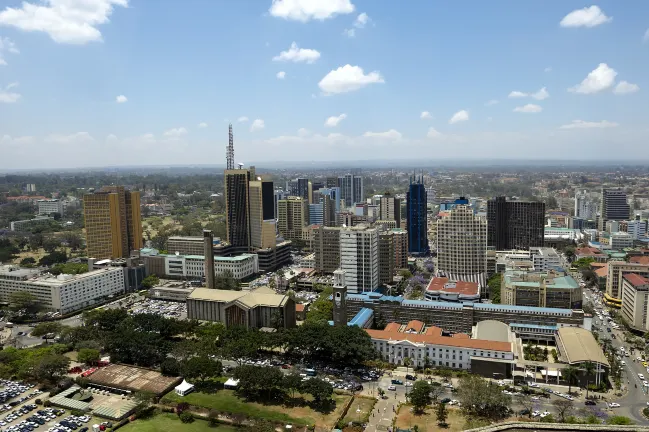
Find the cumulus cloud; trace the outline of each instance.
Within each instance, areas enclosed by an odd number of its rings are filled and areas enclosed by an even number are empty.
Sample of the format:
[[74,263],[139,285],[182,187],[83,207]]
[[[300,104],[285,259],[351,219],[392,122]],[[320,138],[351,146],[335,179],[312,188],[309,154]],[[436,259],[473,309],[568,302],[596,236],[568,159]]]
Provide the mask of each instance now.
[[276,74],[277,79],[284,79],[286,75],[286,73],[284,71],[281,71]]
[[307,129],[305,128],[301,128],[297,130],[298,136],[303,137],[310,135],[311,132]]
[[591,28],[611,21],[613,17],[607,17],[601,9],[597,5],[592,6],[572,11],[563,18],[559,24],[563,27],[586,27]]
[[640,87],[636,84],[630,83],[626,81],[620,81],[615,87],[613,91],[613,93],[620,95],[625,94],[634,93],[640,90]]
[[115,6],[128,7],[128,0],[44,0],[37,3],[23,1],[20,7],[8,7],[0,12],[0,25],[12,26],[21,30],[31,32],[43,32],[49,35],[51,39],[58,43],[73,44],[84,44],[89,42],[102,40],[102,34],[96,27],[108,22]]
[[402,139],[402,134],[395,129],[391,129],[384,132],[374,132],[368,131],[363,134],[363,137],[368,138],[374,138],[390,140],[395,141]]
[[15,92],[9,91],[13,88],[18,86],[18,82],[13,82],[15,83],[11,83],[4,88],[0,87],[0,103],[15,103],[21,98],[21,94]]
[[296,21],[307,22],[313,19],[322,21],[333,17],[340,14],[348,14],[354,12],[355,8],[350,0],[273,0],[272,4],[269,11],[272,16]]
[[530,113],[538,113],[542,111],[543,110],[541,106],[533,104],[526,104],[526,105],[514,108],[513,112]]
[[335,127],[343,120],[348,116],[344,113],[337,116],[332,116],[326,119],[325,124],[326,127]]
[[183,127],[177,127],[179,128],[174,128],[167,130],[162,135],[168,138],[178,138],[188,133],[187,129]]
[[245,116],[242,116],[238,118],[237,121],[241,123],[244,123],[249,121],[249,118]]
[[469,115],[468,111],[464,110],[462,110],[457,112],[453,115],[449,121],[449,124],[453,124],[469,120]]
[[544,70],[544,72],[548,73],[552,71],[552,67],[546,67]]
[[545,86],[536,92],[529,93],[518,91],[513,91],[507,96],[510,98],[517,98],[530,97],[537,100],[543,100],[551,96],[549,94]]
[[272,59],[274,61],[294,62],[299,63],[297,62],[313,63],[320,58],[321,54],[317,50],[309,49],[299,48],[296,42],[292,42],[291,46],[287,51],[283,51]]
[[208,127],[208,124],[206,122],[202,122],[198,124],[199,129],[200,128],[204,128]]
[[560,129],[578,129],[601,128],[612,128],[620,125],[617,123],[604,120],[598,122],[578,120],[574,120],[570,123],[565,125],[560,126]]
[[420,119],[432,119],[433,117],[430,112],[426,111],[422,111],[420,115]]
[[429,138],[434,138],[432,139],[444,137],[442,136],[444,135],[435,129],[436,128],[431,127],[428,129],[427,136]]
[[384,83],[384,79],[378,71],[375,71],[365,74],[362,68],[358,66],[353,66],[348,64],[330,72],[318,83],[319,88],[326,94],[332,94],[343,93],[357,90],[370,84],[380,83]]
[[264,120],[260,119],[255,119],[252,123],[250,128],[250,132],[253,132],[264,129],[265,128],[265,124]]
[[606,63],[600,63],[597,68],[590,72],[584,80],[579,84],[567,90],[571,92],[583,94],[593,94],[608,89],[613,86],[617,73],[614,69],[610,68]]
[[124,103],[128,101],[127,97],[123,95],[120,95],[116,97],[116,102],[119,103]]
[[370,20],[369,16],[365,13],[364,12],[360,14],[359,14],[356,19],[353,25],[357,28],[364,28],[365,26]]

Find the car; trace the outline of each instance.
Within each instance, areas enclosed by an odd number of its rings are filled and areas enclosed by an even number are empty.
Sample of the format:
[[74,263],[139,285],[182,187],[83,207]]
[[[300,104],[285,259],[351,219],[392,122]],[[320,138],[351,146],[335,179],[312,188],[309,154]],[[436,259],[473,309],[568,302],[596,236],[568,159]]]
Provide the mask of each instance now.
[[649,386],[649,382],[645,380],[643,380],[643,385],[645,386]]
[[524,415],[528,415],[532,412],[528,409],[524,409],[519,412],[519,415],[523,416]]
[[611,332],[611,328],[609,327],[607,327],[607,332],[611,333],[609,332]]
[[445,398],[441,400],[441,403],[445,404],[451,402],[451,399],[449,398]]
[[608,404],[610,408],[615,408],[620,407],[620,404],[619,403],[612,402]]
[[622,365],[626,365],[626,363],[623,359],[621,362]]
[[531,400],[536,401],[540,400],[541,399],[537,396],[533,396],[532,395]]
[[647,361],[642,361],[641,365],[642,363],[642,367],[643,365],[646,369],[646,367],[649,367],[649,363],[645,362]]
[[406,380],[412,380],[412,381],[416,380],[416,377],[414,375],[408,374],[405,376]]
[[539,416],[541,413],[537,410],[536,410],[532,412],[532,416],[535,417]]
[[644,380],[644,375],[642,373],[638,373],[638,378],[639,376],[640,380]]
[[596,402],[592,400],[586,400],[585,403],[585,405],[589,406],[593,406],[596,405]]
[[392,379],[391,382],[392,384],[399,385],[403,385],[403,381],[398,379]]
[[539,415],[541,416],[539,417],[543,418],[551,414],[549,413],[551,412],[545,411]]
[[413,385],[413,383],[408,381],[408,382],[405,383],[405,386],[408,387],[412,387]]
[[388,390],[391,391],[396,391],[396,386],[394,385],[390,385],[389,387],[388,385]]

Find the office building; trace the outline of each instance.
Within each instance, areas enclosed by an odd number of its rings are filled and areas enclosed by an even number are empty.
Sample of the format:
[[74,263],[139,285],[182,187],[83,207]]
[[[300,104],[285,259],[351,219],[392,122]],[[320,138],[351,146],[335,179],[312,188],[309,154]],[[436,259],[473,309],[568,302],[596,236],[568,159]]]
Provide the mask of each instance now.
[[249,184],[250,180],[250,171],[246,169],[230,169],[225,171],[224,178],[224,189],[226,213],[226,226],[227,240],[229,244],[241,251],[246,251],[251,247],[250,234]]
[[346,208],[351,208],[357,203],[364,202],[364,197],[363,178],[359,176],[351,174],[346,174],[345,176],[339,177],[337,186],[340,188],[341,195],[341,199],[344,200],[344,204]]
[[56,199],[47,199],[43,200],[37,200],[38,208],[38,215],[48,215],[56,213],[63,215],[64,213],[64,204],[62,200]]
[[201,288],[195,289],[189,296],[187,300],[187,311],[188,319],[223,323],[227,327],[264,328],[291,328],[296,326],[296,308],[295,303],[288,295],[278,294],[265,286],[251,291],[237,291]]
[[332,273],[339,268],[341,263],[340,240],[340,236],[341,228],[335,227],[326,227],[321,225],[314,229],[314,239],[313,246],[315,257],[315,267],[317,271],[324,273]]
[[205,283],[206,287],[211,289],[215,289],[215,270],[214,259],[209,259],[213,257],[213,235],[211,230],[203,230],[203,245],[204,247],[203,256],[209,258],[204,260],[204,269]]
[[575,199],[574,216],[580,218],[587,220],[594,220],[597,218],[598,208],[598,200],[593,194],[586,191],[577,191],[575,195]]
[[465,302],[480,302],[480,287],[476,282],[462,281],[455,281],[445,277],[433,277],[429,283],[424,294],[426,300],[437,301]]
[[486,275],[487,225],[485,219],[475,215],[470,207],[465,205],[457,205],[448,215],[437,221],[437,271],[441,274],[456,280],[464,280],[479,283],[482,287],[486,286]]
[[348,288],[349,292],[358,293],[368,291],[372,291],[379,287],[379,255],[378,251],[379,243],[379,231],[375,228],[371,228],[366,225],[358,225],[358,226],[342,228],[340,232],[340,267],[345,273],[345,282]]
[[395,234],[391,231],[382,231],[379,233],[378,254],[379,278],[379,284],[383,286],[392,284],[395,271]]
[[291,196],[283,200],[278,201],[278,218],[277,227],[279,232],[285,239],[294,240],[302,240],[304,231],[309,224],[308,201],[301,197]]
[[622,291],[623,275],[630,273],[635,273],[644,277],[649,277],[649,265],[630,263],[623,261],[608,261],[608,273],[606,279],[606,290],[604,298],[607,301],[621,306],[622,298]]
[[8,303],[13,293],[20,292],[27,292],[33,295],[44,310],[65,314],[86,308],[105,301],[112,297],[125,292],[125,282],[124,269],[120,267],[110,267],[91,271],[77,275],[61,274],[56,276],[33,269],[25,269],[12,266],[0,266],[0,301]]
[[401,227],[401,199],[397,198],[393,196],[387,191],[386,194],[380,198],[379,219],[385,221],[396,221],[396,227]]
[[632,235],[626,232],[615,232],[610,234],[609,241],[610,249],[615,250],[622,250],[626,248],[630,248],[633,247],[633,243],[634,239]]
[[273,183],[269,181],[254,180],[249,182],[249,204],[250,226],[250,245],[252,249],[262,248],[262,249],[275,247],[276,238],[274,212],[274,194]]
[[649,279],[635,273],[628,273],[623,275],[622,280],[622,305],[621,309],[622,315],[628,325],[634,329],[644,332],[649,330],[648,312],[649,310]]
[[602,191],[600,205],[599,230],[603,232],[606,228],[606,223],[611,220],[615,221],[626,220],[630,219],[630,207],[627,201],[627,194],[621,189],[616,189],[602,188]]
[[560,255],[552,248],[538,247],[534,247],[529,250],[530,255],[533,265],[534,270],[543,272],[552,269],[558,269],[562,267]]
[[544,247],[545,202],[509,201],[502,196],[488,201],[487,208],[487,218],[488,222],[487,231],[487,245],[496,250],[527,249],[531,247]]
[[427,202],[428,206],[432,207],[436,205],[437,201],[436,191],[432,186],[427,188],[426,187],[427,198]]
[[275,189],[274,194],[274,218],[277,219],[278,215],[278,204],[279,200],[287,199],[286,198],[291,195],[288,192],[281,189]]
[[411,177],[408,191],[406,197],[406,220],[408,236],[408,248],[410,254],[421,256],[430,254],[427,230],[427,194],[422,179]]
[[233,256],[214,256],[212,266],[205,262],[205,255],[176,255],[166,254],[161,256],[165,258],[165,269],[164,278],[199,280],[205,277],[206,281],[206,285],[209,289],[211,285],[219,289],[205,272],[207,268],[212,267],[215,276],[229,271],[235,280],[245,279],[258,273],[259,269],[258,256],[255,254],[244,254]]
[[546,272],[506,271],[503,276],[501,291],[501,300],[502,304],[521,306],[544,307],[567,309],[582,309],[582,291],[578,283],[569,275],[563,272],[551,270]]
[[406,269],[408,268],[408,234],[406,230],[396,227],[398,228],[391,229],[391,231],[394,235],[395,259],[395,270]]
[[368,223],[368,216],[359,215],[349,212],[342,212],[337,214],[337,226],[355,226]]
[[107,186],[94,193],[84,195],[83,199],[84,207],[84,217],[86,233],[87,251],[89,257],[100,259],[129,257],[131,251],[142,249],[143,241],[140,208],[140,193],[136,191],[127,191],[121,186]]
[[33,219],[23,220],[19,220],[10,222],[10,231],[19,231],[30,232],[36,228],[49,226],[56,223],[55,219],[51,217],[47,216],[39,216]]
[[144,261],[140,255],[139,251],[134,251],[129,258],[120,258],[113,260],[108,259],[100,260],[89,258],[87,262],[89,271],[110,268],[122,268],[124,273],[124,285],[126,293],[130,293],[138,291],[142,288],[141,284],[144,279],[148,275]]
[[642,238],[647,237],[647,220],[632,220],[627,222],[627,232],[635,241]]
[[[309,204],[309,224],[322,225],[324,224],[324,203],[319,203],[317,204]],[[328,197],[324,197],[325,199]]]
[[[167,241],[167,250],[172,254],[178,253],[180,255],[204,255],[204,238],[200,236],[170,236]],[[213,247],[220,243],[220,239],[213,239]]]
[[[321,222],[326,226],[337,226],[337,215],[340,211],[341,198],[340,197],[340,190],[337,186],[331,188],[321,188],[313,193],[313,202],[316,204],[322,204],[323,221]],[[310,221],[311,225],[318,222]]]

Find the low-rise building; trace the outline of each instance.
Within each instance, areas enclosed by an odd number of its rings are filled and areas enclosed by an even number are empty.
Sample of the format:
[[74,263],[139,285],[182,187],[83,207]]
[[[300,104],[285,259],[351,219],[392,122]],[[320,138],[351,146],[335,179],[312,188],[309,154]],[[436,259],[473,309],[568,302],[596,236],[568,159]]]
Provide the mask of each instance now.
[[575,257],[574,255],[575,260],[586,258],[592,258],[596,262],[606,262],[608,259],[607,255],[605,254],[599,249],[592,247],[582,247],[584,248],[579,248],[575,250]]
[[575,309],[580,309],[582,305],[582,291],[579,285],[573,277],[562,272],[552,270],[547,272],[533,272],[511,271],[505,272],[502,279],[501,294],[502,303],[510,305]]
[[[556,343],[559,361],[566,363],[569,365],[577,368],[579,372],[576,378],[581,387],[591,384],[598,386],[602,381],[606,382],[607,377],[610,365],[600,346],[590,331],[582,328],[568,328],[564,327],[557,330]],[[595,365],[595,371],[594,376],[590,376],[586,373],[585,366],[588,362]]]
[[458,302],[471,301],[480,302],[480,288],[479,283],[467,281],[453,281],[446,277],[433,277],[430,281],[425,292],[425,299],[435,301],[445,301]]
[[56,213],[63,215],[64,213],[64,205],[62,200],[56,199],[47,199],[43,200],[37,200],[38,208],[38,215],[48,215]]
[[10,222],[10,227],[11,231],[30,231],[37,227],[48,226],[55,221],[53,218],[46,216],[40,216],[33,219],[14,221]]
[[[165,277],[184,279],[201,279],[205,274],[205,259],[203,255],[165,255]],[[214,269],[216,275],[226,272],[230,272],[235,279],[240,280],[251,276],[259,272],[259,266],[257,254],[243,254],[235,256],[214,256]]]

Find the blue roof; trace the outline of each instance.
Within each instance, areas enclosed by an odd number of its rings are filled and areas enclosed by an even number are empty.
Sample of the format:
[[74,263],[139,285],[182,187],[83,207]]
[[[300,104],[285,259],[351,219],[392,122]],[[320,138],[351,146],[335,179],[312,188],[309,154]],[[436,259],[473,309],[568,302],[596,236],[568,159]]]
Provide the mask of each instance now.
[[347,326],[357,326],[363,328],[373,317],[374,313],[372,309],[366,308],[361,308],[354,318],[348,322]]
[[540,307],[519,306],[513,305],[507,305],[484,303],[475,303],[474,306],[475,309],[504,309],[512,311],[517,311],[537,313],[565,314],[569,315],[573,314],[571,309],[552,308]]
[[528,324],[510,323],[511,328],[512,327],[519,327],[532,328],[541,329],[558,330],[560,326],[556,325],[544,325]]

